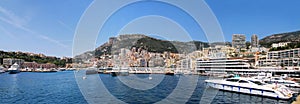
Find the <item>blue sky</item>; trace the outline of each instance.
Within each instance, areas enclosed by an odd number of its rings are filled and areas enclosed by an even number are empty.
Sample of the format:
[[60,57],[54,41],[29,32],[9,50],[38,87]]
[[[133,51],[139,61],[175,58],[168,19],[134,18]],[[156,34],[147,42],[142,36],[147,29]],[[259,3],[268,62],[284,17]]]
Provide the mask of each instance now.
[[[34,0],[1,0],[0,7],[0,50],[11,51],[23,51],[28,52],[41,53],[52,56],[72,56],[72,46],[75,29],[82,15],[92,2],[92,0],[50,0],[46,1]],[[286,32],[300,30],[300,16],[299,12],[300,8],[300,0],[288,0],[284,1],[280,0],[205,0],[215,15],[223,31],[226,41],[231,41],[231,35],[236,33],[241,34],[246,34],[248,41],[252,34],[256,34],[261,38],[274,33]],[[159,16],[151,16],[154,18],[141,18],[138,20],[132,21],[119,31],[112,31],[106,30],[106,32],[112,33],[107,35],[98,37],[97,44],[98,45],[108,40],[107,37],[117,35],[114,33],[134,33],[136,28],[136,33],[158,34],[154,32],[153,33],[145,32],[150,30],[142,30],[152,26],[159,27],[166,27],[179,28],[177,29],[168,29],[167,34],[181,33],[184,34],[185,32],[179,29],[180,26],[170,19],[164,18],[156,18]],[[206,41],[205,37],[201,31],[193,31],[194,32],[190,37],[194,40],[199,40]],[[144,10],[137,7],[138,12],[131,12],[125,15],[141,15]],[[173,13],[178,12],[174,9],[168,9],[168,12],[162,12],[161,14]],[[172,19],[182,19],[184,22],[186,17],[175,17]],[[111,25],[117,25],[119,22],[112,20]],[[145,24],[145,28],[137,28],[140,24]],[[154,28],[153,31],[159,31],[159,28]],[[182,26],[188,26],[193,24],[185,24]],[[146,5],[153,9],[152,5]],[[158,25],[158,23],[165,23],[162,25]],[[126,18],[122,18],[126,22]],[[152,22],[144,22],[146,21],[154,21]],[[157,8],[164,8],[162,7],[154,7]],[[177,40],[175,38],[170,40]]]

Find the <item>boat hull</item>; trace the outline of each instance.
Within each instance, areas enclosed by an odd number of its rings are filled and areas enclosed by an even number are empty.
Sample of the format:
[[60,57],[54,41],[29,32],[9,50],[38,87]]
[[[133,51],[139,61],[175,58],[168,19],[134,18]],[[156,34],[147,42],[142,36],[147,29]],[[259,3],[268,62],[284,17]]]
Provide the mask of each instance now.
[[171,75],[171,76],[175,74],[172,72],[168,72],[164,74],[167,75]]
[[5,71],[0,70],[0,74],[5,73]]
[[129,74],[129,72],[111,72],[111,75],[114,76],[128,76]]
[[18,70],[9,70],[9,74],[16,74],[21,72]]

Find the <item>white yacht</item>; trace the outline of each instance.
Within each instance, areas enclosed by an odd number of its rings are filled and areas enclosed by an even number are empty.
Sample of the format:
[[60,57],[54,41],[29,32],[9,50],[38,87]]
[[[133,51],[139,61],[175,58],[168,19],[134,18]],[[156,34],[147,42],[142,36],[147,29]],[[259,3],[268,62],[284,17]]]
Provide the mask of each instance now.
[[300,84],[294,81],[288,80],[283,79],[287,77],[285,76],[278,77],[274,77],[273,78],[272,73],[268,73],[262,72],[260,73],[255,77],[252,78],[257,79],[269,84],[279,84],[284,85],[288,87],[291,87],[300,88]]
[[280,84],[284,85],[288,87],[291,87],[300,88],[300,84],[294,81],[289,80],[285,80],[279,77],[270,77],[272,78],[267,78],[262,80],[266,83],[273,84]]
[[0,74],[3,73],[5,73],[4,69],[1,65],[0,67]]
[[16,63],[12,65],[8,70],[9,74],[15,74],[20,72],[19,67],[20,66]]
[[180,75],[184,74],[183,70],[178,70],[178,69],[174,71],[175,76],[176,75]]
[[289,99],[293,97],[293,92],[285,86],[281,85],[267,84],[263,83],[260,81],[255,79],[249,78],[229,78],[227,79],[208,80],[205,80],[205,83],[206,81],[209,87],[210,85],[210,87],[222,90],[235,92],[261,96],[274,98],[279,99]]
[[113,68],[112,72],[111,70],[111,75],[114,76],[128,76],[129,74],[129,68]]

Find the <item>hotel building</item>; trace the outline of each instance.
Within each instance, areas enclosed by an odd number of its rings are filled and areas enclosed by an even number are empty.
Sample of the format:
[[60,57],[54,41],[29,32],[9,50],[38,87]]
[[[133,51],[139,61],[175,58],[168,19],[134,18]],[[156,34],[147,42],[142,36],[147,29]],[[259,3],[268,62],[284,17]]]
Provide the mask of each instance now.
[[300,48],[296,48],[296,49],[283,50],[279,51],[272,51],[268,52],[265,58],[260,58],[258,61],[258,67],[275,67],[285,69],[294,69],[299,70],[300,68]]

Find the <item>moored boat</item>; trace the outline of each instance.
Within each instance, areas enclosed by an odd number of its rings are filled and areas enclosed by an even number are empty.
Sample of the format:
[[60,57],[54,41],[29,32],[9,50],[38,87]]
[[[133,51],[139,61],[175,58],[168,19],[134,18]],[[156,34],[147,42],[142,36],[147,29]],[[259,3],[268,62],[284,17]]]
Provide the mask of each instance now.
[[207,81],[208,86],[221,90],[248,94],[261,96],[274,98],[279,99],[289,99],[293,97],[293,93],[290,89],[283,85],[267,84],[264,83],[259,80],[254,79],[250,78],[228,78],[226,79],[209,80],[205,80],[206,83]]
[[279,77],[270,77],[272,78],[267,78],[262,80],[266,83],[273,84],[279,84],[284,85],[288,87],[291,87],[300,88],[300,84],[294,81],[288,80],[283,79]]
[[176,75],[181,75],[185,73],[181,70],[175,70],[174,73]]
[[0,74],[3,73],[5,73],[4,68],[3,66],[0,66]]
[[20,72],[19,67],[20,66],[16,63],[12,65],[8,70],[9,74],[15,74]]
[[128,76],[129,74],[129,69],[127,68],[116,68],[118,69],[114,69],[110,72],[112,76]]
[[174,72],[166,72],[165,75],[174,75]]

